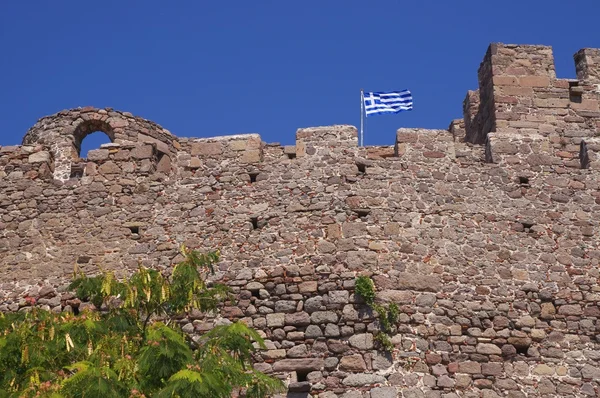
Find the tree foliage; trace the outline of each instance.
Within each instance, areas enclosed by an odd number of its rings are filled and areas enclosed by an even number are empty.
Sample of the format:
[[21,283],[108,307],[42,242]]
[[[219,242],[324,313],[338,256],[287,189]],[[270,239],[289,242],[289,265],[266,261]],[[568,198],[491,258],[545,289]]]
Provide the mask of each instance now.
[[195,341],[181,331],[176,320],[192,309],[208,312],[216,310],[220,302],[231,299],[230,290],[224,285],[207,285],[206,278],[218,260],[218,252],[204,254],[182,247],[183,261],[176,265],[169,278],[155,270],[141,267],[127,279],[119,281],[112,272],[103,272],[100,276],[88,277],[76,272],[70,287],[80,299],[92,302],[100,311],[83,311],[76,315],[65,312],[58,314],[34,308],[30,311],[13,314],[0,314],[0,397],[80,398],[145,397],[229,397],[236,391],[242,390],[248,398],[258,398],[284,390],[282,382],[253,369],[251,361],[255,346],[264,348],[264,342],[258,333],[241,322],[216,327]]

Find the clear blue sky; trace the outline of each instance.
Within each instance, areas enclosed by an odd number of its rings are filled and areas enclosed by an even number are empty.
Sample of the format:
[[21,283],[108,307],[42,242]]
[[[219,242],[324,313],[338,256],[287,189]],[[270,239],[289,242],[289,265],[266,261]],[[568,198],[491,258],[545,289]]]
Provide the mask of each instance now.
[[574,77],[573,53],[584,47],[600,47],[600,0],[578,0],[569,5],[563,0],[508,0],[501,2],[465,0],[450,1],[350,0],[190,1],[120,0],[92,1],[3,1],[0,13],[0,145],[19,144],[26,130],[42,116],[78,106],[113,107],[155,121],[182,138],[258,132],[266,142],[294,143],[296,128],[335,124],[359,125],[360,107],[359,90],[380,91],[409,88],[414,94],[414,111],[368,118],[366,145],[393,144],[395,130],[400,127],[446,128],[451,120],[462,116],[462,101],[467,90],[477,88],[476,71],[490,42],[553,45],[559,77]]

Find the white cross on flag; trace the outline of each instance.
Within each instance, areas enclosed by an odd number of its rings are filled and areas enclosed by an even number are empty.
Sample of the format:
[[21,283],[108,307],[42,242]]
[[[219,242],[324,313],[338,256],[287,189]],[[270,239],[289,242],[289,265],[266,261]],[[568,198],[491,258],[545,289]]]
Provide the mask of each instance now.
[[408,90],[401,90],[403,91],[383,92],[365,92],[363,97],[365,113],[367,116],[370,114],[397,113],[403,111],[413,110],[413,101],[411,92]]

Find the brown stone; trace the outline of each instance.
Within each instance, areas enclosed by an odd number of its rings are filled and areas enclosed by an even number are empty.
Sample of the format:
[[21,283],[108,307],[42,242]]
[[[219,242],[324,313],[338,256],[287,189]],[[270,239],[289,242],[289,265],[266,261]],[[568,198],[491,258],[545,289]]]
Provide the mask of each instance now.
[[277,349],[273,350],[269,350],[261,352],[261,356],[266,360],[273,360],[282,359],[286,357],[286,351],[283,349]]
[[241,309],[237,307],[224,307],[221,311],[222,316],[226,318],[239,318],[244,316],[244,315]]
[[340,363],[340,370],[354,372],[361,372],[367,370],[366,364],[361,354],[352,354],[354,355],[345,356],[341,358]]
[[334,239],[342,237],[341,232],[341,228],[339,224],[331,224],[327,226],[327,237],[330,238]]
[[317,290],[317,282],[315,281],[305,281],[307,282],[303,282],[298,285],[298,289],[300,293],[305,293],[316,292]]
[[163,156],[162,156],[157,164],[156,169],[157,172],[163,173],[167,174],[171,172],[171,160],[169,156],[165,155]]
[[222,154],[222,147],[220,142],[202,142],[200,143],[193,143],[191,146],[191,156],[214,156]]
[[486,363],[482,363],[481,366],[481,373],[484,375],[496,376],[500,376],[502,375],[504,371],[504,367],[502,363],[494,362],[490,362]]
[[515,86],[519,85],[519,81],[516,77],[512,76],[507,76],[497,75],[493,77],[493,82],[495,85],[502,86]]
[[569,104],[569,100],[567,99],[549,98],[551,99],[534,99],[534,106],[541,108],[566,108]]
[[556,314],[556,310],[553,304],[551,303],[542,303],[541,306],[541,318],[544,319],[549,319],[554,318],[555,314]]
[[[107,149],[94,149],[96,150],[92,150],[88,151],[87,157],[88,161],[96,161],[107,160],[109,157],[109,150]],[[33,155],[30,155],[30,159],[31,157]]]
[[121,170],[119,166],[115,163],[111,161],[108,161],[104,163],[99,167],[98,168],[98,172],[102,174],[117,174],[121,172]]
[[554,367],[551,367],[545,364],[538,364],[532,371],[533,374],[538,375],[543,375],[547,376],[552,375],[556,372],[555,371]]
[[583,311],[580,305],[563,305],[559,307],[558,312],[559,315],[582,315]]
[[384,302],[400,304],[407,304],[412,302],[414,298],[412,292],[404,290],[383,290],[377,293],[377,298]]
[[462,362],[458,364],[458,372],[463,373],[473,374],[477,374],[481,373],[481,364],[477,362],[471,361],[465,361],[467,362]]
[[198,168],[202,166],[202,162],[199,158],[195,157],[193,157],[189,160],[188,167],[191,168]]
[[434,353],[427,353],[425,359],[427,364],[428,364],[432,365],[440,363],[442,360],[442,359],[441,355]]
[[132,158],[137,159],[148,159],[154,156],[154,150],[153,146],[149,145],[144,145],[142,146],[138,146],[132,149],[130,153]]
[[580,102],[582,103],[575,102],[571,102],[570,104],[571,108],[578,110],[582,110],[597,111],[600,109],[599,106],[599,102],[600,101],[596,100],[585,99]]
[[240,161],[246,163],[257,163],[261,161],[262,159],[262,153],[260,150],[256,149],[257,150],[248,150],[244,151]]
[[285,314],[285,325],[300,326],[306,326],[310,324],[310,316],[308,313],[304,312],[296,312],[298,313]]
[[435,151],[425,151],[427,152],[423,152],[423,156],[427,158],[441,158],[445,157],[445,154],[443,152]]
[[490,355],[502,355],[502,351],[498,346],[494,344],[484,343],[479,343],[476,348],[478,353]]
[[413,273],[400,273],[397,280],[398,286],[402,288],[420,291],[428,291],[437,292],[441,287],[441,281],[438,275],[421,275]]
[[317,358],[304,358],[302,359],[286,359],[278,361],[273,364],[273,371],[276,372],[304,371],[311,371],[322,370],[324,366],[324,362],[323,359]]
[[546,76],[523,76],[519,78],[519,83],[524,87],[546,87],[550,85],[550,79]]

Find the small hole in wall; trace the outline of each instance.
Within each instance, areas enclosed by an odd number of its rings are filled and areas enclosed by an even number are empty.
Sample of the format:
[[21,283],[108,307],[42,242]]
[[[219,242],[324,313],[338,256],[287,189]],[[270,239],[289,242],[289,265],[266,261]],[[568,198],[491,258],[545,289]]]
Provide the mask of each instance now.
[[85,165],[85,163],[72,163],[71,166],[70,178],[76,179],[79,178],[83,177],[84,173]]
[[586,142],[582,140],[580,143],[580,149],[579,153],[580,167],[582,169],[588,169],[590,165],[590,160],[588,152],[588,150]]
[[524,232],[532,233],[533,231],[531,229],[534,225],[533,223],[523,222],[521,222],[522,225],[524,229]]
[[363,219],[367,217],[370,214],[371,210],[369,209],[354,209],[353,211],[356,213],[359,218]]
[[86,256],[79,256],[77,260],[77,263],[80,264],[86,264],[90,262],[91,258],[92,257]]
[[529,179],[528,177],[520,176],[518,177],[519,181],[519,184],[522,186],[529,186]]
[[250,220],[252,224],[253,229],[257,230],[259,226],[258,225],[258,217],[252,217]]
[[526,355],[527,355],[528,349],[529,349],[529,345],[515,345],[516,350],[517,354]]
[[359,173],[366,173],[366,165],[363,163],[356,163],[356,165],[358,169]]
[[297,382],[306,382],[309,371],[305,370],[297,370],[296,372],[296,376]]
[[160,163],[163,159],[165,155],[165,153],[159,151],[157,154],[156,163],[156,164]]
[[251,293],[252,297],[260,298],[259,293],[259,291],[257,290],[252,290]]
[[287,155],[289,159],[296,159],[296,153],[288,153]]
[[74,315],[79,315],[79,307],[77,306],[73,306],[72,309]]
[[138,226],[130,226],[128,227],[131,232],[131,239],[137,240],[140,239],[140,227]]
[[582,96],[584,89],[581,85],[580,87],[578,81],[569,81],[569,99],[571,102],[580,103],[582,102]]
[[251,183],[255,183],[257,181],[257,177],[259,174],[259,172],[250,172],[249,175],[250,181]]

